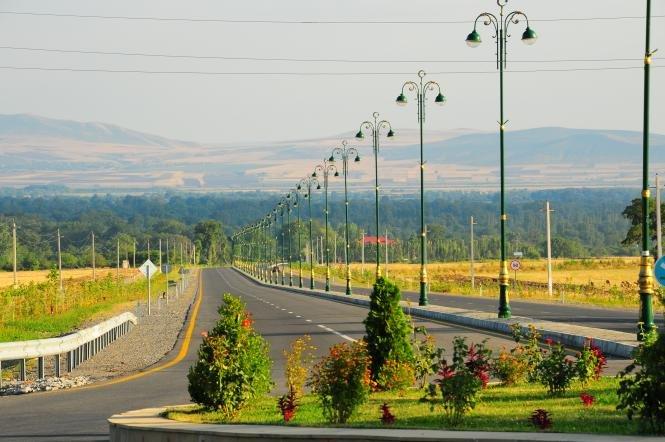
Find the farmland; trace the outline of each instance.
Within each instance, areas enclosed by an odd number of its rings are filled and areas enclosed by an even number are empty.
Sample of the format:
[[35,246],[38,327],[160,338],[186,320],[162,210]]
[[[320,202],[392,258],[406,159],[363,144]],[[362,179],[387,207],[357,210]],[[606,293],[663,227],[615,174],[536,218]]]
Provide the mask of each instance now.
[[[31,282],[37,283],[46,281],[50,271],[48,270],[38,270],[34,271],[17,271],[17,284],[27,284]],[[84,268],[80,269],[63,269],[63,279],[68,280],[68,279],[79,280],[92,279],[92,268]],[[7,287],[13,285],[13,272],[0,272],[0,288]],[[98,278],[106,275],[111,271],[115,276],[116,268],[96,268],[96,274]],[[126,278],[136,274],[136,269],[120,269],[120,276]]]

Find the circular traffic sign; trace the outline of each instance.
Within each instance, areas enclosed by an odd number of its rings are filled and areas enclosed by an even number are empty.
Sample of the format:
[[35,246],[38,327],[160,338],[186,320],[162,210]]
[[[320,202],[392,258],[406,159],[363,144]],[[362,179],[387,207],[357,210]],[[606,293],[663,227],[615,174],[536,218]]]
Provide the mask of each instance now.
[[520,270],[521,265],[519,260],[514,260],[512,262],[511,260],[510,266],[513,271],[517,271]]
[[665,286],[665,256],[661,256],[656,262],[654,266],[654,274],[655,278],[661,286]]

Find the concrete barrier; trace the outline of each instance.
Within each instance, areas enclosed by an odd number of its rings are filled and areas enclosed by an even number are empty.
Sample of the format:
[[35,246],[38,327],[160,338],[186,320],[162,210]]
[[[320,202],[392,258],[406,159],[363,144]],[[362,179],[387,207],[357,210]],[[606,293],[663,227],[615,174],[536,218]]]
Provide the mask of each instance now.
[[281,442],[310,440],[325,442],[500,442],[514,441],[519,442],[533,441],[556,442],[649,442],[662,441],[662,438],[648,437],[554,433],[502,432],[388,429],[323,428],[265,425],[238,425],[192,424],[174,421],[160,416],[167,408],[151,408],[115,415],[109,418],[110,442],[229,442],[233,441],[252,442]]

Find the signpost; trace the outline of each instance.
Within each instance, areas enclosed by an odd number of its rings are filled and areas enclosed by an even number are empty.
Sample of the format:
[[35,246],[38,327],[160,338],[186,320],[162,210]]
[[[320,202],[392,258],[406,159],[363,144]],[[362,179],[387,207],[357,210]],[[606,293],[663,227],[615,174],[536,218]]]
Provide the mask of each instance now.
[[661,256],[656,262],[654,266],[654,274],[655,278],[657,281],[661,286],[665,286],[665,256]]
[[520,261],[517,259],[515,259],[511,261],[510,265],[511,269],[515,272],[514,283],[515,284],[516,284],[517,278],[517,271],[520,270],[521,266]]
[[148,310],[148,315],[152,314],[151,313],[151,279],[154,275],[158,268],[152,263],[150,259],[148,259],[139,267],[139,271],[147,278],[148,284],[148,304],[147,302]]

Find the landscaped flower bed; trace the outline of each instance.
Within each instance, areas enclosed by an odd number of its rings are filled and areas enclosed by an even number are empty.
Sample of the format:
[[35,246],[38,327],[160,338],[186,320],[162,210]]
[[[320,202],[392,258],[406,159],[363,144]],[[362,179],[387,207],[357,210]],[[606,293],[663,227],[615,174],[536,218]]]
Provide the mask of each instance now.
[[[540,431],[528,420],[534,410],[543,409],[548,410],[553,426],[547,431],[564,432],[620,434],[638,434],[638,422],[626,419],[625,412],[616,410],[619,381],[612,377],[604,377],[586,388],[576,384],[562,396],[553,397],[539,384],[521,384],[514,386],[490,386],[480,393],[478,403],[472,412],[468,413],[458,426],[452,427],[444,421],[442,410],[437,406],[430,412],[430,403],[421,401],[426,394],[426,390],[410,390],[401,395],[394,392],[379,392],[371,394],[367,403],[361,405],[345,425],[336,425],[351,427],[383,427],[381,406],[386,402],[396,419],[390,428],[415,428],[502,431]],[[276,405],[277,397],[265,396],[252,401],[234,420],[225,420],[220,412],[206,410],[196,406],[168,411],[166,417],[182,421],[200,423],[224,423],[268,425],[331,426],[324,417],[316,396],[306,395],[300,399],[297,414],[286,424]],[[595,398],[593,405],[587,407],[580,397],[581,393],[587,393]]]

